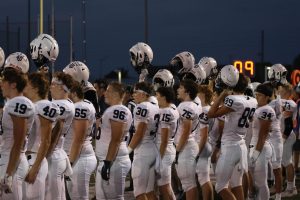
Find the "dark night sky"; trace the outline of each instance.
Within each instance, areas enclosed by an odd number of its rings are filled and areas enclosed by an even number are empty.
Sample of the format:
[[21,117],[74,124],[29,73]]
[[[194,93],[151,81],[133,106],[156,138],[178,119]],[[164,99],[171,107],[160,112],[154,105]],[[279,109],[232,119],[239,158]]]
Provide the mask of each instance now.
[[[300,0],[228,0],[224,1],[210,0],[148,0],[149,16],[149,44],[154,52],[153,65],[164,65],[177,53],[186,50],[194,53],[197,63],[202,56],[213,56],[219,63],[228,64],[236,59],[260,61],[260,38],[261,30],[265,30],[265,60],[274,63],[292,64],[293,60],[300,52],[300,11]],[[144,40],[144,0],[86,0],[87,22],[87,63],[92,73],[92,78],[98,78],[112,70],[123,67],[134,73],[129,64],[129,56],[128,49],[137,42]],[[69,53],[68,19],[71,14],[74,18],[73,24],[74,38],[74,48],[76,59],[82,60],[81,0],[55,0],[56,28],[56,37],[61,49],[55,68],[62,69],[69,61],[68,57]],[[20,50],[25,51],[27,43],[27,32],[26,28],[27,12],[27,0],[11,0],[1,2],[0,31],[4,31],[6,15],[10,17],[10,22],[21,23],[22,46]],[[38,17],[39,0],[35,0],[31,2],[32,6],[31,15],[33,21]],[[45,19],[51,11],[51,0],[44,0]],[[31,39],[37,34],[36,22],[34,22]],[[6,40],[0,37],[0,45]],[[44,32],[47,32],[47,27]]]

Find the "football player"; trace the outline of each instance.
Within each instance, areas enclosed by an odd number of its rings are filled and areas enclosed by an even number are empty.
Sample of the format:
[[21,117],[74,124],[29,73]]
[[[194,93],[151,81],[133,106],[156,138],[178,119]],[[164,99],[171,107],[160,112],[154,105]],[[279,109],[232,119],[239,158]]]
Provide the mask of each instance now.
[[[183,190],[186,192],[186,199],[197,199],[197,189],[195,177],[196,169],[196,157],[198,154],[199,149],[194,137],[197,129],[198,123],[198,118],[200,113],[199,104],[195,103],[194,100],[197,96],[198,90],[197,84],[191,80],[182,80],[177,91],[177,98],[183,101],[178,105],[179,119],[179,123],[177,133],[175,137],[176,153],[175,164],[177,164],[176,169],[177,173],[182,185]],[[200,104],[201,107],[201,101]]]
[[200,129],[199,133],[194,137],[199,144],[199,150],[197,163],[196,170],[198,176],[198,180],[201,186],[202,190],[202,195],[203,199],[209,199],[213,200],[213,189],[212,184],[210,181],[210,169],[212,150],[212,146],[209,140],[209,134],[215,119],[208,119],[207,114],[211,104],[212,100],[213,93],[211,89],[210,89],[208,85],[198,85],[198,97],[200,98],[202,107],[202,113],[199,115]]
[[27,182],[26,187],[27,199],[45,199],[45,185],[46,179],[48,172],[48,163],[45,157],[47,153],[50,143],[52,130],[52,126],[56,119],[59,114],[59,110],[58,106],[54,103],[49,101],[47,97],[49,90],[49,83],[48,79],[41,73],[33,73],[28,76],[28,82],[26,87],[24,91],[24,95],[30,99],[34,104],[35,108],[34,121],[33,127],[31,130],[28,140],[28,147],[26,153],[30,168],[25,180]]
[[270,133],[271,126],[275,119],[275,113],[273,109],[268,104],[271,100],[273,93],[273,89],[267,84],[259,84],[256,89],[256,97],[258,105],[253,117],[252,127],[252,137],[250,145],[250,154],[249,165],[250,173],[254,183],[255,191],[257,191],[256,198],[261,200],[265,199],[269,199],[270,195],[267,181],[268,163],[271,159],[272,155],[272,148],[269,141]]
[[156,144],[158,149],[159,149],[161,160],[160,173],[160,177],[156,180],[160,190],[160,194],[161,194],[164,200],[172,199],[176,199],[173,191],[171,187],[171,167],[176,155],[176,150],[173,144],[175,135],[177,130],[177,125],[179,117],[179,114],[176,108],[172,103],[175,99],[175,95],[174,91],[172,87],[167,87],[161,86],[156,91],[156,95],[158,102],[160,110],[160,117],[156,139]]
[[93,126],[95,121],[95,109],[92,103],[84,98],[83,92],[80,83],[75,82],[70,92],[69,96],[74,103],[75,113],[72,124],[72,129],[70,133],[66,135],[64,145],[64,149],[69,156],[69,159],[72,167],[73,173],[69,178],[70,179],[67,184],[68,193],[71,199],[80,199],[89,200],[89,187],[90,177],[96,168],[97,162],[94,150],[91,142],[93,130]]
[[73,86],[73,80],[71,76],[62,72],[56,72],[52,80],[50,88],[51,93],[53,100],[53,102],[57,104],[60,110],[59,116],[51,135],[51,143],[47,153],[48,165],[49,171],[47,179],[46,190],[46,199],[65,199],[65,193],[64,174],[68,176],[72,174],[72,169],[67,155],[63,148],[64,140],[66,135],[70,133],[72,121],[75,113],[74,103],[70,100],[68,96]]
[[274,93],[272,97],[272,101],[270,102],[270,106],[274,109],[276,116],[275,122],[272,126],[272,130],[271,128],[272,133],[270,137],[270,141],[274,151],[275,151],[276,158],[272,159],[272,166],[275,179],[275,195],[271,197],[273,197],[277,200],[281,199],[282,185],[282,171],[281,166],[282,162],[283,144],[283,140],[280,125],[280,123],[282,115],[282,103],[280,95],[278,94],[278,90],[280,86],[287,83],[286,77],[287,75],[287,71],[285,67],[283,65],[279,64],[274,64],[268,72],[269,84],[271,84],[271,86],[275,88]]
[[[233,65],[226,65],[221,70],[216,80],[217,86],[225,89],[215,101],[208,112],[208,118],[214,118],[226,115],[223,132],[221,140],[221,154],[217,162],[216,171],[216,192],[220,194],[223,199],[244,199],[242,184],[242,177],[244,172],[247,171],[247,148],[244,139],[247,131],[249,119],[253,116],[257,103],[256,99],[243,95],[248,84],[247,80],[243,74],[239,74],[238,70]],[[230,181],[231,191],[227,188]],[[224,101],[223,105],[219,107],[222,101]]]
[[27,137],[32,126],[34,118],[34,105],[29,99],[23,96],[23,91],[27,83],[25,75],[19,71],[14,69],[8,69],[3,71],[3,78],[1,83],[1,87],[4,97],[8,99],[3,109],[3,114],[1,124],[1,136],[0,141],[1,145],[0,152],[1,157],[0,160],[0,169],[1,199],[13,199],[22,200],[25,195],[22,187],[29,168],[28,162],[25,153],[27,146]]
[[[99,163],[96,178],[96,195],[97,199],[124,199],[125,180],[126,176],[130,169],[131,163],[127,146],[126,140],[129,134],[129,130],[132,122],[132,115],[129,109],[122,104],[123,97],[125,93],[125,89],[122,84],[115,82],[109,84],[105,93],[105,102],[111,106],[107,108],[102,117],[101,121],[101,137],[96,142],[96,153]],[[140,171],[147,173],[147,169],[141,168]],[[135,184],[135,189],[138,188]]]
[[293,196],[297,194],[297,190],[295,186],[295,175],[294,168],[292,160],[292,155],[293,145],[295,144],[296,140],[296,136],[293,130],[293,123],[296,119],[297,113],[297,105],[291,98],[292,93],[293,91],[293,87],[288,83],[281,87],[279,93],[282,99],[283,113],[283,115],[281,119],[281,125],[280,125],[283,138],[283,149],[282,164],[284,168],[285,166],[286,172],[287,182],[287,186],[286,190],[282,193],[282,197],[289,197]]
[[155,179],[155,167],[156,169],[157,173],[159,169],[155,161],[160,159],[158,151],[154,142],[154,139],[158,129],[159,115],[159,107],[149,102],[149,98],[152,91],[151,85],[145,82],[140,82],[135,85],[134,90],[133,96],[134,100],[137,104],[134,111],[134,120],[135,132],[128,147],[129,153],[134,150],[134,157],[132,165],[132,175],[134,187],[134,196],[138,199],[155,199],[154,187]]

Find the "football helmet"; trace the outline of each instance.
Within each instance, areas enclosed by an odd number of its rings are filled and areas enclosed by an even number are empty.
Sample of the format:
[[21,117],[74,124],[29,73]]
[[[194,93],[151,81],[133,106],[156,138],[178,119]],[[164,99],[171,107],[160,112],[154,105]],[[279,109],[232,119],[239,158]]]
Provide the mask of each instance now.
[[215,59],[211,57],[202,57],[199,62],[200,65],[202,65],[204,70],[206,74],[206,78],[211,79],[217,78],[216,77],[218,73],[217,64],[217,63]]
[[152,81],[155,92],[159,87],[163,86],[168,87],[173,87],[174,83],[174,79],[172,73],[168,70],[164,69],[160,69],[154,76]]
[[239,77],[239,72],[236,67],[235,67],[232,65],[225,65],[221,70],[218,75],[215,81],[215,87],[218,88],[231,88],[235,87],[238,81]]
[[147,64],[149,64],[152,62],[153,58],[153,52],[151,48],[148,44],[141,42],[139,42],[133,46],[129,49],[130,57],[132,66],[135,68],[143,68],[147,67]]
[[71,75],[73,79],[81,84],[83,84],[88,81],[90,73],[88,67],[83,63],[79,61],[73,61],[67,65],[63,70],[64,73]]
[[198,84],[203,84],[205,82],[206,76],[205,70],[204,70],[202,65],[198,64],[195,65],[191,68],[190,68],[188,72],[184,73],[183,78],[182,76],[182,80],[184,80],[189,79],[194,81]]
[[5,55],[3,50],[0,46],[0,69],[2,67],[5,61]]
[[4,68],[13,68],[18,70],[25,74],[26,73],[29,71],[29,63],[28,59],[26,55],[20,52],[16,52],[11,54],[10,54],[5,61]]
[[183,74],[189,71],[195,64],[195,59],[192,53],[188,52],[187,50],[176,55],[171,59],[170,64],[171,66],[176,68],[178,70],[178,74]]
[[254,92],[256,90],[257,86],[261,84],[260,82],[254,82],[250,83],[253,90]]
[[47,34],[40,34],[38,37],[33,40],[30,44],[30,50],[31,56],[35,64],[39,67],[49,62],[53,62],[56,60],[59,53],[59,47],[57,41],[51,36]]
[[286,80],[287,75],[287,71],[285,67],[281,64],[273,64],[275,65],[271,66],[270,70],[268,72],[268,77],[271,83],[282,84],[286,84],[287,82],[287,78]]

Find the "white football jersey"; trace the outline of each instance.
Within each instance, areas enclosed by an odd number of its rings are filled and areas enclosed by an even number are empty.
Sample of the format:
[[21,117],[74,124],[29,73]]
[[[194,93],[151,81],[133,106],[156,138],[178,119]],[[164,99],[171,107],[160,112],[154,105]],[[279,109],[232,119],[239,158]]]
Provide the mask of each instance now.
[[[252,128],[252,135],[251,144],[256,145],[258,140],[260,128],[260,124],[259,120],[271,120],[272,122],[274,121],[276,117],[275,118],[275,113],[273,109],[268,105],[267,105],[257,108],[255,112],[253,117]],[[267,142],[268,140],[270,135],[270,131],[266,140]]]
[[154,139],[158,130],[159,116],[159,106],[155,105],[150,102],[142,102],[135,107],[134,114],[134,126],[136,131],[138,126],[138,125],[141,121],[147,124],[147,128],[143,138],[139,145],[138,145],[136,149],[137,151],[140,146],[140,145],[144,143],[153,142],[154,144]]
[[122,105],[115,105],[107,108],[103,114],[100,126],[101,128],[101,134],[100,138],[96,140],[96,154],[97,158],[101,160],[105,160],[108,150],[111,139],[112,132],[111,125],[111,121],[115,121],[124,123],[126,125],[124,131],[122,141],[118,150],[117,156],[123,156],[128,155],[127,145],[125,140],[128,136],[130,127],[132,123],[132,115],[130,111],[126,106]]
[[169,137],[168,144],[173,144],[174,139],[177,129],[179,114],[175,106],[175,108],[174,109],[173,104],[172,106],[165,108],[163,108],[159,109],[160,114],[160,118],[159,123],[158,130],[156,138],[156,143],[159,144],[161,143],[161,129],[164,128],[168,128],[169,130]]
[[[86,131],[86,135],[85,140],[83,144],[83,146],[89,145],[91,142],[92,137],[91,136],[93,130],[93,126],[95,122],[95,109],[92,103],[89,101],[85,99],[84,100],[77,102],[74,104],[75,110],[75,114],[73,120],[74,122],[74,119],[79,120],[88,120],[88,127]],[[73,129],[71,126],[71,131],[65,137],[64,146],[64,150],[65,150],[68,155],[72,144],[73,136]]]
[[[284,111],[291,112],[292,112],[292,116],[293,120],[296,120],[297,116],[297,105],[293,100],[289,99],[290,100],[282,99],[282,103],[283,113]],[[281,132],[284,132],[285,126],[284,119],[286,118],[282,117],[281,119],[281,123],[280,128],[281,126]]]
[[[197,106],[199,113],[200,114],[202,113],[202,106],[200,98],[197,96],[196,97],[193,101]],[[196,129],[195,129],[193,133],[195,136],[196,138],[197,136],[195,135],[199,135],[199,134],[201,127],[200,120],[197,122],[200,124],[198,124]],[[200,115],[198,116],[200,117]]]
[[27,98],[23,96],[18,96],[8,100],[5,104],[3,108],[3,112],[1,124],[1,130],[0,135],[1,133],[0,142],[0,154],[4,154],[9,155],[14,142],[13,128],[13,124],[11,116],[12,115],[19,117],[22,117],[27,118],[27,135],[25,138],[24,145],[22,149],[21,148],[21,152],[25,152],[27,148],[28,135],[32,126],[34,119],[34,104]]
[[208,127],[208,132],[210,132],[212,128],[214,121],[214,119],[212,118],[208,118],[207,116],[208,110],[209,112],[210,106],[208,105],[203,107],[202,106],[202,111],[199,116],[199,131],[195,133],[195,139],[198,143],[200,141],[201,133],[201,129],[205,127]]
[[199,122],[199,118],[200,110],[197,104],[193,101],[185,101],[180,103],[177,109],[179,113],[180,116],[179,121],[177,132],[175,138],[175,144],[178,144],[179,141],[182,133],[183,124],[183,120],[187,119],[188,120],[192,120],[192,129],[188,139],[194,139],[196,131],[198,130]]
[[226,114],[225,117],[225,122],[221,141],[225,143],[227,142],[238,141],[242,140],[245,136],[249,127],[249,120],[251,120],[257,106],[257,101],[255,98],[243,95],[230,95],[225,98],[224,102],[224,106],[225,106],[232,109],[233,111]]
[[35,108],[34,121],[28,140],[28,151],[35,152],[37,153],[41,142],[41,137],[40,116],[51,121],[51,122],[55,122],[58,116],[60,111],[58,105],[53,102],[48,101],[50,100],[42,100],[35,102]]
[[53,102],[57,104],[60,110],[60,115],[56,118],[62,120],[63,120],[64,123],[63,124],[62,133],[60,138],[56,146],[56,148],[62,148],[64,143],[64,139],[66,135],[70,133],[72,121],[75,114],[75,110],[74,103],[69,99],[61,99],[59,100],[53,100]]
[[156,97],[154,96],[150,96],[148,99],[148,101],[154,105],[158,106],[158,101]]
[[282,113],[282,101],[280,97],[281,96],[277,96],[277,98],[271,101],[269,104],[272,107],[275,112],[275,118],[273,122],[272,120],[271,130],[272,134],[271,134],[270,138],[275,139],[281,139],[282,137],[280,125],[281,121]]

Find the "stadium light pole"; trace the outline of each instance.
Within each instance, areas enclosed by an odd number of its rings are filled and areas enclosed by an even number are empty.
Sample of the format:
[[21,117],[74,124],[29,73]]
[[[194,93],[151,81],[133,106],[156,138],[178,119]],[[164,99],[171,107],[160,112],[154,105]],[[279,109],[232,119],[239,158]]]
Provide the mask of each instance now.
[[40,20],[39,29],[39,33],[42,34],[43,32],[43,0],[40,0]]
[[144,20],[144,29],[145,39],[145,43],[149,44],[148,43],[148,0],[144,0],[144,16],[145,14],[144,18],[145,22]]

